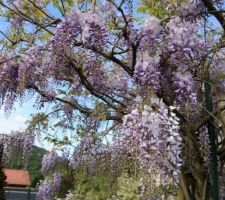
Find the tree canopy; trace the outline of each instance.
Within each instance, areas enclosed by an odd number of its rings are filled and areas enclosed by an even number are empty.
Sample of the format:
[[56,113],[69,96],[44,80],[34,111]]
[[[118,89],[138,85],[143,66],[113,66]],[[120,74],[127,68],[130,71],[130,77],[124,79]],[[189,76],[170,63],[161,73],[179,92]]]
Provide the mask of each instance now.
[[[53,199],[59,190],[63,171],[60,167],[60,163],[67,162],[75,171],[80,170],[92,177],[96,177],[97,172],[100,168],[102,173],[107,173],[114,177],[125,176],[123,172],[128,170],[132,176],[129,180],[137,179],[137,196],[141,199],[159,199],[166,193],[177,193],[178,199],[224,199],[224,188],[223,177],[225,148],[224,87],[224,42],[225,21],[223,0],[169,0],[152,1],[118,0],[93,1],[83,0],[0,0],[0,22],[5,26],[0,32],[0,102],[6,113],[10,113],[15,103],[27,101],[31,98],[35,98],[34,107],[42,110],[31,117],[23,133],[13,132],[14,140],[9,141],[16,147],[21,147],[27,153],[35,137],[43,136],[47,140],[55,144],[55,148],[43,158],[42,173],[49,176],[39,185],[38,199],[43,200]],[[57,161],[57,149],[63,150],[64,160]],[[73,148],[73,155],[67,156],[66,150]],[[59,138],[54,135],[59,129],[63,135]],[[49,112],[41,112],[48,107]]]

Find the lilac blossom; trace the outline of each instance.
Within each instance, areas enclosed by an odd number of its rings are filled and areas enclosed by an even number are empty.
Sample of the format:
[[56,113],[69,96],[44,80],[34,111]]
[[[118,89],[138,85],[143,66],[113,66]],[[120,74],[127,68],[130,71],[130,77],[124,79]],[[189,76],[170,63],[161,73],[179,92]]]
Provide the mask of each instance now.
[[31,154],[32,149],[33,147],[35,136],[36,135],[32,132],[25,132],[13,131],[15,132],[11,132],[11,133],[7,139],[6,143],[5,152],[5,153],[9,155],[6,157],[11,157],[9,156],[13,154],[13,152],[17,152],[19,151],[22,153],[23,157],[23,159],[28,158]]
[[161,29],[162,29],[160,24],[160,20],[156,17],[155,16],[151,16],[147,18],[146,18],[144,26],[144,32],[152,35],[153,36],[154,36],[160,33]]
[[159,67],[160,61],[160,57],[156,55],[156,56],[151,57],[148,52],[144,52],[142,56],[141,54],[135,66],[134,77],[139,81],[141,85],[148,85],[152,86],[153,89],[156,90],[159,88],[159,82],[160,74]]
[[61,182],[62,178],[62,174],[59,172],[55,172],[53,175],[53,182],[54,190],[57,191],[60,189]]
[[204,6],[202,2],[203,1],[197,0],[189,0],[186,2],[181,3],[180,7],[179,8],[180,15],[185,19],[187,20],[191,20],[200,18],[204,11]]
[[82,42],[91,46],[97,46],[101,48],[107,43],[107,30],[100,14],[96,12],[97,13],[83,13],[81,16],[82,35]]
[[52,182],[49,180],[46,179],[42,182],[41,183],[38,188],[37,199],[40,200],[52,200],[53,193]]
[[[123,121],[123,125],[117,141],[115,141],[118,146],[117,148],[123,149],[127,149],[130,153],[135,158],[137,152],[139,152],[140,165],[143,169],[148,168],[151,166],[157,167],[161,172],[163,176],[173,177],[176,182],[178,182],[178,175],[182,162],[180,158],[181,148],[181,138],[179,132],[179,121],[173,112],[169,116],[168,110],[162,102],[153,99],[151,105],[145,105],[142,107],[133,109],[130,114],[124,116]],[[156,108],[160,109],[157,111],[155,111]],[[154,109],[151,107],[156,107]]]
[[37,200],[52,200],[57,193],[59,191],[61,182],[62,176],[60,172],[55,172],[53,175],[53,177],[47,177],[43,182],[42,181],[38,187]]
[[52,151],[48,154],[44,155],[42,161],[42,166],[41,170],[43,174],[47,174],[46,173],[54,168],[56,164],[57,156],[57,154],[54,150]]
[[187,70],[183,72],[175,72],[173,73],[173,77],[175,88],[175,93],[176,93],[178,97],[178,101],[182,102],[185,99],[192,104],[197,104],[197,96],[195,91],[195,87],[192,74],[188,71]]

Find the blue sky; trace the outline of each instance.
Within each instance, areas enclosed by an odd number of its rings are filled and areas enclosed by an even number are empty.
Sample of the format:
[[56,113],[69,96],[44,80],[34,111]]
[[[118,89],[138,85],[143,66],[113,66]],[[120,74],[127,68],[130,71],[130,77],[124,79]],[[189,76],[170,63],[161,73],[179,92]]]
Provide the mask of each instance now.
[[13,110],[12,110],[10,115],[9,116],[4,112],[4,108],[1,108],[0,111],[0,132],[3,132],[8,133],[13,130],[20,130],[24,128],[25,128],[25,121],[29,118],[30,114],[34,112],[35,110],[32,105],[32,100],[26,102],[21,105],[18,104],[20,103],[16,103]]
[[[25,102],[21,105],[18,103],[16,103],[13,110],[12,110],[10,115],[6,115],[3,108],[0,109],[0,133],[3,133],[8,134],[12,131],[21,130],[21,131],[25,129],[26,127],[25,121],[30,119],[30,115],[36,113],[41,110],[37,110],[33,107],[34,101],[34,99],[31,99]],[[50,145],[45,141],[41,140],[36,140],[35,143],[35,145],[42,147],[49,150],[52,148],[52,145]]]

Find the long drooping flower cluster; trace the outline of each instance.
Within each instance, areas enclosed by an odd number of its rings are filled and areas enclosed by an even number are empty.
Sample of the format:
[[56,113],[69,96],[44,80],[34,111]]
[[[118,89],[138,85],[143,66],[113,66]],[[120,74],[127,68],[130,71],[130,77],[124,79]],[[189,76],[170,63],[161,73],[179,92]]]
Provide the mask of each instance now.
[[92,46],[100,48],[104,47],[104,49],[107,42],[107,31],[103,20],[100,14],[96,12],[97,13],[83,13],[81,16],[82,35],[82,41],[83,43],[89,45],[87,46]]
[[55,172],[52,178],[48,177],[40,184],[38,188],[37,199],[40,200],[51,200],[53,199],[55,194],[59,191],[61,182],[62,176],[60,172]]
[[66,56],[70,56],[71,54],[71,46],[73,43],[75,39],[81,31],[81,28],[79,18],[80,18],[78,13],[74,12],[72,12],[67,15],[57,26],[54,37],[52,39],[52,44],[51,51],[53,51],[56,55],[61,56],[65,55]]
[[175,91],[178,97],[178,101],[181,102],[186,98],[188,98],[185,100],[187,100],[192,103],[190,104],[195,104],[197,103],[197,99],[195,89],[193,78],[191,73],[187,71],[183,71],[185,72],[174,72],[173,74],[173,78],[175,86]]
[[158,56],[151,57],[148,52],[145,52],[142,56],[141,54],[139,58],[137,61],[135,68],[135,74],[134,76],[141,82],[139,83],[143,85],[147,84],[151,86],[152,88],[156,90],[159,89],[160,85],[159,86],[160,74],[161,74],[159,70],[160,61],[160,57]]
[[116,143],[120,149],[127,149],[127,152],[133,157],[140,160],[140,167],[149,169],[151,165],[156,168],[161,170],[164,176],[171,174],[177,180],[179,171],[182,162],[180,158],[181,148],[181,138],[179,134],[179,121],[173,112],[169,113],[168,109],[165,106],[162,102],[152,99],[151,105],[145,105],[142,107],[138,107],[132,110],[130,114],[124,116],[122,129],[119,137]]
[[12,106],[16,98],[17,89],[18,83],[18,71],[17,73],[18,68],[18,64],[16,63],[11,59],[12,57],[11,55],[3,54],[0,57],[0,62],[5,62],[3,61],[9,60],[1,66],[0,76],[0,80],[2,83],[0,87],[1,104],[6,104],[5,106],[5,110],[11,110],[12,108]]
[[59,23],[55,32],[55,36],[54,36],[52,41],[53,45],[53,49],[58,52],[58,55],[65,55],[70,56],[70,51],[72,46],[75,42],[78,35],[78,34],[82,34],[82,35],[81,39],[84,44],[88,44],[90,46],[100,47],[105,45],[107,41],[106,39],[107,37],[107,33],[106,28],[103,21],[102,22],[101,15],[98,13],[81,13],[78,11],[71,11],[63,20],[63,21]]
[[96,143],[96,138],[90,133],[88,133],[88,134],[84,136],[80,142],[79,146],[78,147],[74,149],[73,155],[70,161],[70,166],[75,169],[76,167],[81,166],[86,163],[90,162],[90,160],[94,160],[94,157],[97,155],[98,151],[98,146]]
[[41,182],[38,187],[37,199],[40,200],[52,200],[56,195],[60,189],[62,178],[62,174],[57,168],[57,163],[61,163],[62,161],[58,156],[56,151],[54,150],[43,156],[42,165],[41,171],[45,177],[44,181]]
[[206,127],[204,127],[200,130],[199,134],[199,138],[200,150],[201,156],[207,166],[209,163],[209,158],[210,160],[209,156],[210,152],[209,148],[210,148],[209,138],[208,136]]
[[192,19],[196,20],[196,18],[198,18],[202,15],[204,11],[204,7],[203,3],[199,0],[189,0],[186,2],[184,2],[180,5],[179,10],[180,14],[184,19],[189,20],[194,20]]
[[44,70],[41,69],[41,67],[43,56],[41,47],[37,46],[34,46],[22,54],[20,59],[18,61],[19,66],[18,69],[18,80],[19,84],[18,88],[21,92],[22,91],[27,87],[30,87],[37,84],[42,88],[46,86],[46,81],[40,78],[41,75],[44,76],[46,75]]
[[41,170],[43,174],[46,174],[47,173],[54,168],[56,164],[57,154],[55,151],[51,151],[50,153],[43,156],[42,163],[42,168]]
[[24,132],[14,131],[5,138],[5,142],[4,149],[5,147],[4,153],[6,157],[9,157],[15,153],[21,152],[23,156],[23,158],[28,158],[31,154],[31,153],[35,138],[35,134],[31,132]]

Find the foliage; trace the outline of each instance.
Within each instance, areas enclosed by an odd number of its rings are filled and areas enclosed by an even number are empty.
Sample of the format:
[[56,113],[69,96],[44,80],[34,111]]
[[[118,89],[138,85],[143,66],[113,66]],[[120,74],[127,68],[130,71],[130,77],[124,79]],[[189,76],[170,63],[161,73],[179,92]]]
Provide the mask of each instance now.
[[[145,193],[149,193],[147,197],[154,199],[158,199],[162,198],[165,193],[165,188],[161,188],[160,184],[156,185],[153,180],[147,183],[146,181],[145,190],[143,187],[143,182],[142,177],[146,177],[150,178],[149,174],[141,174],[141,171],[136,172],[136,174],[131,171],[132,168],[129,163],[122,171],[115,173],[112,177],[112,174],[105,171],[99,171],[92,174],[82,166],[77,170],[73,172],[74,176],[74,187],[70,194],[70,199],[89,200],[121,200],[136,200],[145,199],[147,196],[140,196],[142,190],[144,189]],[[167,196],[173,199],[175,189],[173,185],[167,192]]]

